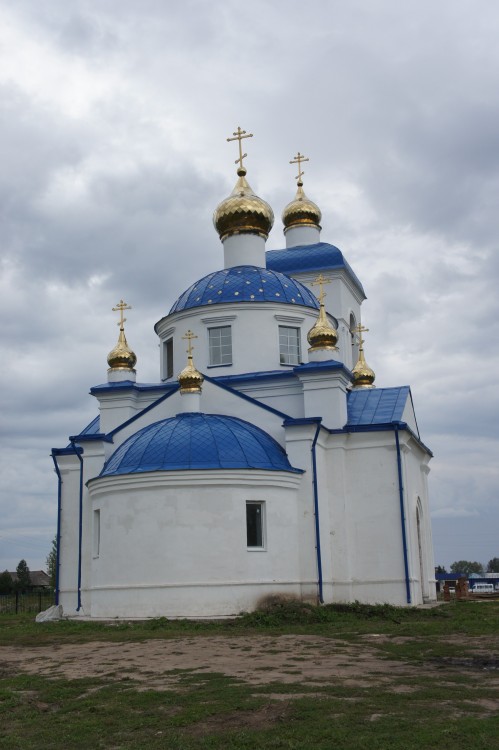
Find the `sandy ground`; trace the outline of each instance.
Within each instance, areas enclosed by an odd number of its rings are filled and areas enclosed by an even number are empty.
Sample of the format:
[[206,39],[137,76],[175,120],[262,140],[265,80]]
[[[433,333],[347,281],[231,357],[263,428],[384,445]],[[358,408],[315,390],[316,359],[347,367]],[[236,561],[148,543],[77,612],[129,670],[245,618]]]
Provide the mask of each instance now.
[[[136,683],[137,689],[173,690],[179,679],[175,670],[185,670],[202,676],[203,672],[221,673],[255,685],[274,683],[299,683],[320,690],[321,685],[340,683],[346,686],[370,687],[374,684],[392,685],[392,689],[401,692],[412,692],[411,682],[416,670],[419,675],[438,674],[440,682],[457,670],[475,669],[479,683],[481,673],[491,687],[491,670],[497,677],[494,687],[499,687],[499,674],[496,661],[490,658],[490,642],[477,638],[473,653],[477,654],[476,660],[449,660],[416,668],[407,662],[383,659],[372,646],[373,640],[385,638],[372,634],[364,637],[360,646],[328,638],[309,635],[252,636],[247,637],[203,636],[118,643],[101,642],[55,645],[47,647],[0,647],[0,662],[4,673],[20,672],[72,679],[96,676],[112,682],[126,678]],[[491,698],[488,710],[499,710],[499,703]]]

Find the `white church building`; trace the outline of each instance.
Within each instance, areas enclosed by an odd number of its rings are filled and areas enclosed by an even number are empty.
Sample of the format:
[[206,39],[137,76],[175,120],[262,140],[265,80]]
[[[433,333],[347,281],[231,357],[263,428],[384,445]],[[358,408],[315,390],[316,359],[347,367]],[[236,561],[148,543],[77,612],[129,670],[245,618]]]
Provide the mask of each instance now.
[[239,154],[236,186],[214,211],[214,223],[223,247],[223,267],[192,283],[154,327],[160,342],[159,382],[146,385],[136,381],[136,358],[125,338],[123,312],[128,306],[122,301],[115,307],[121,317],[119,341],[108,357],[107,382],[90,388],[98,404],[98,416],[64,448],[51,452],[58,479],[57,598],[65,616],[107,618],[186,617],[199,618],[231,616],[252,609],[268,594],[282,594],[318,603],[353,602],[417,605],[436,598],[427,481],[431,453],[420,438],[409,386],[379,388],[365,360],[361,306],[365,296],[362,285],[339,249],[321,240],[321,211],[303,192],[302,154],[298,154],[297,196],[283,210],[285,248],[266,252],[265,244],[274,219],[271,207],[254,193],[246,179],[241,143],[249,135],[237,128]]

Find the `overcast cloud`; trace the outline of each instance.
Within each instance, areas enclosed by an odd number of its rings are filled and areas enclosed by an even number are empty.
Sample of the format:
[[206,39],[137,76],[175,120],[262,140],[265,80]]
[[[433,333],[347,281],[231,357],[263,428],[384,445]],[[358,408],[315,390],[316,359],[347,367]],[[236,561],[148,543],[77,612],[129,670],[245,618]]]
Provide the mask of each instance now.
[[225,140],[238,125],[255,134],[247,147],[248,177],[253,188],[272,205],[277,218],[267,248],[284,246],[279,213],[294,194],[294,169],[288,163],[298,149],[307,155],[305,189],[323,210],[323,239],[340,247],[367,290],[362,322],[369,327],[365,356],[377,374],[377,386],[411,384],[422,440],[434,450],[430,480],[436,564],[466,558],[485,562],[498,554],[499,395],[494,375],[499,371],[498,239],[499,173],[499,6],[451,0],[400,3],[395,0],[267,1],[193,0],[177,4],[153,0],[18,0],[0,3],[0,201],[2,405],[0,568],[13,570],[22,557],[33,570],[44,566],[56,525],[56,481],[49,454],[96,416],[96,404],[88,388],[106,380],[106,358],[116,339],[116,316],[110,310],[121,297],[134,306],[128,315],[127,337],[138,357],[138,380],[157,381],[160,360],[153,327],[188,284],[223,265],[221,245],[211,223],[211,212],[233,187],[235,148]]

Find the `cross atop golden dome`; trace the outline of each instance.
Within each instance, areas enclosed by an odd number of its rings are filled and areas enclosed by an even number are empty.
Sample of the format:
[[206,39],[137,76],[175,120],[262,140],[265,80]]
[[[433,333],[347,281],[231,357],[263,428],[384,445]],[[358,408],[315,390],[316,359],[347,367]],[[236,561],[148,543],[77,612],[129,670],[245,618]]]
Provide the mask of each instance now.
[[188,363],[187,365],[178,376],[178,381],[180,385],[180,394],[191,393],[200,393],[204,378],[202,374],[196,369],[193,363],[193,359],[192,352],[193,348],[192,344],[192,340],[198,337],[189,329],[183,337],[181,338],[188,341],[188,349],[186,350],[188,355]]
[[237,171],[238,179],[232,193],[217,206],[214,213],[213,222],[222,242],[231,235],[244,233],[258,235],[266,239],[273,225],[274,217],[271,207],[254,193],[245,177],[247,171],[243,164],[243,160],[248,154],[242,152],[242,140],[254,136],[247,133],[238,126],[232,137],[226,141],[238,141],[239,151],[239,157],[234,162],[239,165]]
[[124,331],[124,323],[127,321],[123,314],[124,310],[133,309],[121,299],[117,306],[112,308],[113,312],[119,311],[120,315],[120,319],[117,324],[120,330],[117,344],[111,351],[107,358],[110,370],[128,370],[133,371],[137,360],[135,353],[129,348]]
[[289,203],[284,209],[282,215],[282,219],[285,229],[298,226],[312,226],[320,229],[320,223],[322,216],[321,212],[318,206],[307,197],[303,189],[303,183],[302,178],[305,172],[300,168],[303,162],[309,161],[309,158],[304,156],[299,152],[289,164],[298,164],[298,174],[295,179],[297,180],[297,191],[294,200]]
[[320,291],[317,298],[320,303],[319,315],[317,321],[308,333],[307,338],[310,345],[309,352],[322,349],[337,350],[336,344],[338,339],[338,335],[336,330],[329,321],[325,312],[324,299],[326,295],[323,288],[325,284],[331,283],[331,279],[325,278],[321,273],[317,279],[310,285],[315,286],[319,285]]
[[353,388],[371,388],[376,387],[373,385],[375,378],[375,372],[367,365],[364,355],[363,345],[365,340],[362,337],[362,333],[370,331],[359,323],[353,330],[353,333],[357,335],[359,347],[358,360],[352,371],[353,377]]

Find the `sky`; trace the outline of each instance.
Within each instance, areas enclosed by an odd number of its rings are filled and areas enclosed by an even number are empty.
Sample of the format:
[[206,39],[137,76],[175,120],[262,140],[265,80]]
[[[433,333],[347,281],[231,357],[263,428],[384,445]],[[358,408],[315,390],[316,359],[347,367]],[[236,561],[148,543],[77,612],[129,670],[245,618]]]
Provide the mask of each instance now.
[[280,211],[294,197],[296,165],[288,164],[298,150],[306,155],[304,190],[322,208],[322,239],[339,247],[367,290],[361,321],[369,328],[364,349],[378,386],[411,385],[422,440],[434,451],[429,480],[436,565],[463,559],[486,562],[499,554],[499,391],[495,379],[499,370],[499,209],[499,5],[465,0],[418,1],[372,0],[269,0],[166,3],[161,0],[0,0],[0,283],[1,331],[0,570],[13,570],[22,557],[32,570],[43,568],[56,527],[57,482],[50,457],[51,447],[62,447],[98,413],[88,388],[107,380],[107,354],[117,341],[115,304],[122,298],[134,308],[127,313],[127,339],[138,356],[137,377],[142,383],[159,381],[159,351],[153,326],[193,281],[223,266],[222,247],[212,225],[212,210],[234,187],[236,146],[225,141],[239,125],[255,136],[245,142],[249,183],[273,208],[277,218],[266,248],[284,247]]

